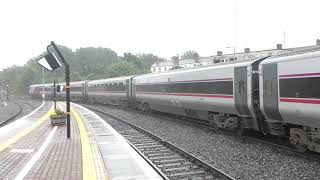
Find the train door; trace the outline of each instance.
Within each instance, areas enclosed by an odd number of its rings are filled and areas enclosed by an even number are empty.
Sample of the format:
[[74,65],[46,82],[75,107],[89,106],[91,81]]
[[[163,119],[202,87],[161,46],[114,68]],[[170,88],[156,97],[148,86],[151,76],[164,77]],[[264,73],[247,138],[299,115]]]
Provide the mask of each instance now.
[[277,65],[278,64],[275,63],[271,64],[264,64],[263,67],[263,108],[266,116],[271,119],[276,120],[282,120],[279,110],[278,103],[278,80]]
[[129,79],[127,79],[125,85],[125,91],[127,100],[130,100],[130,94],[131,88],[130,87],[130,83]]
[[132,77],[130,80],[131,84],[130,82],[130,88],[132,89],[130,89],[132,101],[135,102],[136,100],[136,90],[135,81]]
[[85,96],[85,83],[80,84],[82,85],[82,89],[81,87],[82,92],[82,96]]
[[236,67],[234,70],[234,87],[235,105],[237,110],[239,114],[246,116],[250,116],[251,115],[248,107],[247,87],[247,67]]

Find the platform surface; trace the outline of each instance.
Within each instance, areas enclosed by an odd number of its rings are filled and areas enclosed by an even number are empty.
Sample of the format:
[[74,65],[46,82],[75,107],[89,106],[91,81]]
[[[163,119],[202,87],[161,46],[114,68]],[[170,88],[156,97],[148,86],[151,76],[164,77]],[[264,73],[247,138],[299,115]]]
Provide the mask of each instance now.
[[[130,146],[121,135],[97,115],[91,111],[83,107],[76,104],[72,104],[71,109],[71,139],[66,138],[66,126],[51,126],[49,115],[53,109],[53,104],[50,102],[46,102],[29,115],[17,120],[12,123],[0,128],[0,179],[162,179]],[[57,107],[64,109],[65,105],[61,102]]]

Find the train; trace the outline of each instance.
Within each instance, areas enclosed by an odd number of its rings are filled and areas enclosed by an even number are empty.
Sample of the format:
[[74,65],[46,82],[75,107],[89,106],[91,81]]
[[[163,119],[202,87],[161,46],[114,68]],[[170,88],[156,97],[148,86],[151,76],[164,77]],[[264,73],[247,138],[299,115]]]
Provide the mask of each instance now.
[[[265,135],[285,137],[302,152],[308,150],[320,153],[320,50],[314,50],[307,52],[295,52],[276,56],[259,58],[248,61],[222,63],[208,66],[173,70],[164,72],[94,80],[71,82],[71,101],[81,101],[116,105],[124,107],[132,106],[145,112],[158,111],[207,121],[214,128],[227,130],[242,134],[249,131],[255,131]],[[29,94],[33,97],[41,97],[42,91],[48,99],[53,97],[53,84],[36,84],[30,86]],[[63,99],[65,95],[64,83],[58,84],[57,98]]]

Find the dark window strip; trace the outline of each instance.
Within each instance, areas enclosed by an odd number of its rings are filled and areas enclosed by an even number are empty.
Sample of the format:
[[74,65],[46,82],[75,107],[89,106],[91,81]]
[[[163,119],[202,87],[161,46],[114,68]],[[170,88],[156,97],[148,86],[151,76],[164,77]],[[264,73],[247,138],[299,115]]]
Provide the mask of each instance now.
[[142,85],[137,85],[136,87],[136,91],[139,92],[152,92],[173,93],[185,93],[206,94],[222,94],[233,95],[233,82],[231,81],[219,81],[215,82],[203,82],[187,83],[167,84],[162,84]]
[[305,98],[320,99],[320,77],[311,77],[307,78],[299,78],[281,79],[279,80],[280,86],[280,97],[299,98]]

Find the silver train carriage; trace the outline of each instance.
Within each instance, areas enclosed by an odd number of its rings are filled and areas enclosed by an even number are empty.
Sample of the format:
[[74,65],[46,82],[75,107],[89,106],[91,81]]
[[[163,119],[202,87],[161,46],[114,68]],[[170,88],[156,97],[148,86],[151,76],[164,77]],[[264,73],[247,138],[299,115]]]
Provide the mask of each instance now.
[[254,98],[255,92],[253,87],[253,78],[258,79],[252,75],[253,67],[257,68],[257,63],[264,59],[256,59],[258,60],[247,62],[223,64],[213,66],[179,70],[170,72],[148,74],[135,77],[133,80],[134,101],[138,102],[144,111],[149,109],[191,117],[209,121],[214,127],[235,130],[251,129],[260,131],[259,123],[256,118],[252,118],[255,112],[254,105]]
[[288,55],[288,56],[270,58],[262,62],[259,67],[260,77],[260,85],[261,89],[260,93],[261,109],[271,132],[271,134],[281,135],[290,134],[290,142],[302,148],[307,148],[313,151],[320,152],[320,69],[320,51],[316,51],[305,53]]
[[36,98],[42,98],[42,94],[46,95],[45,96],[45,98],[51,98],[52,92],[53,94],[52,84],[34,84],[36,85],[31,85],[29,88],[29,93],[31,97]]
[[121,77],[105,79],[95,80],[87,82],[85,88],[86,86],[86,92],[85,92],[90,102],[95,102],[107,104],[119,105],[123,106],[127,106],[132,103],[132,95],[131,86],[132,88],[131,79],[135,76],[124,76],[126,77]]

